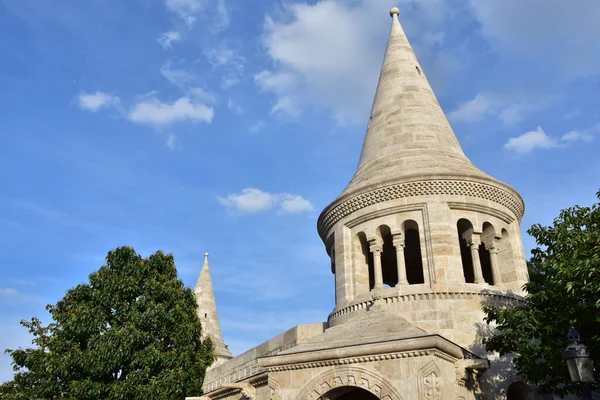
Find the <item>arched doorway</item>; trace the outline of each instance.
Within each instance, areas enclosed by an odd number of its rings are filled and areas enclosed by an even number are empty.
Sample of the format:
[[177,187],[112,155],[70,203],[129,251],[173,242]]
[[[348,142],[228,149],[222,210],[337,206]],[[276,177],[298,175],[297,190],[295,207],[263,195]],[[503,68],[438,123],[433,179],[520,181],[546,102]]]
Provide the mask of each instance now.
[[364,389],[358,387],[346,386],[336,388],[328,392],[320,397],[319,400],[378,400],[379,398],[372,393]]
[[506,395],[506,400],[530,400],[530,395],[529,397],[530,392],[529,387],[525,383],[517,381],[519,382],[513,382],[508,388]]

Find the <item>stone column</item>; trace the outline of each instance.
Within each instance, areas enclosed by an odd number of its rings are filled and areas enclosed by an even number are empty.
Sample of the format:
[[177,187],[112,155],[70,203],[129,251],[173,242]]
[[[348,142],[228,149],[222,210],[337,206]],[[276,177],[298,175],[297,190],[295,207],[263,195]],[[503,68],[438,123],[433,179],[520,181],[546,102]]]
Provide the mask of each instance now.
[[471,252],[472,261],[474,272],[474,283],[481,284],[486,283],[483,277],[481,264],[479,254],[479,250],[480,240],[479,235],[473,234],[469,243],[468,242]]
[[402,235],[398,235],[393,237],[393,244],[396,250],[397,264],[397,269],[398,281],[396,287],[403,285],[408,285],[406,270],[405,260],[404,255],[404,251],[405,243],[401,236]]
[[383,280],[382,268],[381,257],[382,248],[381,244],[377,243],[375,240],[370,243],[370,250],[373,255],[374,267],[374,290],[381,289],[384,287]]
[[488,250],[490,254],[490,261],[492,272],[493,278],[493,282],[494,286],[498,286],[498,285],[502,284],[499,261],[498,260],[498,256],[499,250],[494,241],[492,243]]

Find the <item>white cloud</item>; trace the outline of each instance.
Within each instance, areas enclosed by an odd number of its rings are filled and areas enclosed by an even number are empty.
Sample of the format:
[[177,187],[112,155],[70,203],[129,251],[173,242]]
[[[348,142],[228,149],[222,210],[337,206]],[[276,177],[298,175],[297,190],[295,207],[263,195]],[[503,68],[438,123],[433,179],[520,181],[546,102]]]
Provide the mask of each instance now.
[[244,66],[246,62],[245,58],[240,55],[238,50],[232,48],[227,41],[223,41],[217,46],[206,50],[204,54],[206,58],[213,68],[222,74],[221,81],[221,85],[224,90],[234,86],[239,83],[244,70]]
[[283,195],[280,205],[280,211],[283,213],[297,213],[305,211],[312,211],[314,208],[312,204],[309,201],[298,195]]
[[12,288],[0,288],[0,295],[9,296],[13,297],[18,295],[18,291]]
[[514,151],[521,154],[526,154],[537,148],[546,149],[565,147],[569,144],[575,142],[580,141],[588,143],[595,139],[593,133],[600,131],[600,124],[591,128],[582,130],[571,130],[560,137],[560,139],[550,136],[544,132],[542,128],[538,126],[537,130],[524,133],[523,135],[509,139],[504,146],[506,149]]
[[503,55],[510,57],[518,56],[525,57],[535,62],[542,62],[545,68],[555,69],[564,78],[583,76],[600,73],[600,48],[597,44],[597,39],[600,35],[600,26],[597,22],[597,17],[600,13],[600,3],[596,0],[580,0],[573,4],[559,0],[533,0],[517,1],[495,0],[469,0],[473,15],[480,22],[482,35],[489,39],[490,44]]
[[[272,114],[290,114],[297,117],[305,107],[326,107],[338,122],[346,124],[365,121],[372,102],[391,22],[388,11],[398,0],[361,0],[353,1],[331,0],[320,0],[313,4],[301,3],[285,3],[281,19],[268,15],[265,20],[264,31],[261,41],[273,65],[255,76],[255,82],[262,91],[274,94],[275,100],[271,110]],[[415,25],[421,34],[429,33],[430,25],[439,24],[449,7],[441,0],[422,1],[404,0],[406,8],[413,8],[426,17],[427,22]],[[432,44],[444,40],[440,34],[430,33],[425,40]],[[414,44],[427,45],[420,35],[413,35]]]
[[581,141],[589,143],[594,141],[594,136],[591,129],[589,130],[573,130],[568,132],[561,137],[561,140],[567,142],[572,142]]
[[256,133],[262,131],[265,127],[266,126],[264,122],[261,120],[258,121],[250,126],[249,128],[249,132],[252,133]]
[[227,106],[228,108],[232,113],[240,115],[241,114],[244,112],[244,108],[240,106],[233,102],[233,101],[230,97],[228,100]]
[[188,27],[192,27],[196,22],[198,13],[204,9],[206,5],[206,0],[166,0],[165,4],[168,10],[172,11],[179,16]]
[[273,208],[277,200],[277,196],[264,192],[259,189],[251,188],[246,188],[242,190],[241,194],[229,194],[226,198],[218,197],[218,201],[225,206],[244,213],[254,213],[268,210]]
[[212,103],[216,102],[216,96],[212,93],[205,91],[202,87],[202,80],[199,75],[193,73],[180,68],[173,68],[169,62],[161,67],[160,72],[167,80],[179,88],[187,96],[194,99],[199,102]]
[[182,36],[180,32],[174,31],[167,31],[169,32],[165,32],[159,36],[157,40],[160,45],[165,49],[170,48],[172,44],[173,43],[182,40]]
[[551,102],[554,101],[554,97],[548,96],[542,99],[533,97],[522,100],[528,95],[521,93],[517,94],[502,94],[478,93],[473,99],[462,103],[454,110],[448,113],[448,118],[453,122],[471,123],[480,121],[490,117],[497,117],[504,125],[513,125],[523,120],[527,115],[544,107]]
[[483,119],[493,112],[496,107],[497,103],[484,94],[477,94],[474,98],[459,105],[458,108],[448,114],[448,118],[453,121],[460,122],[476,122]]
[[80,93],[78,97],[78,104],[80,108],[90,111],[95,112],[104,107],[113,106],[118,107],[120,103],[120,98],[103,92],[97,92],[95,93]]
[[128,117],[132,122],[157,126],[165,126],[176,122],[187,121],[211,123],[214,113],[213,109],[201,103],[194,102],[188,97],[182,97],[172,103],[166,103],[160,102],[156,97],[152,97],[143,100],[135,104],[129,112]]
[[215,16],[213,30],[216,32],[222,31],[228,27],[230,23],[229,13],[226,4],[225,0],[217,0],[215,7],[216,7],[216,14]]
[[546,134],[540,126],[534,131],[530,131],[525,133],[518,137],[510,138],[504,146],[507,150],[512,150],[518,153],[523,154],[528,153],[536,148],[547,149],[558,147],[559,143],[553,138]]
[[230,194],[226,197],[217,197],[218,201],[224,206],[239,212],[247,214],[261,212],[273,209],[276,209],[278,214],[290,214],[313,210],[312,204],[301,196],[287,193],[273,194],[254,188],[245,188],[238,194]]

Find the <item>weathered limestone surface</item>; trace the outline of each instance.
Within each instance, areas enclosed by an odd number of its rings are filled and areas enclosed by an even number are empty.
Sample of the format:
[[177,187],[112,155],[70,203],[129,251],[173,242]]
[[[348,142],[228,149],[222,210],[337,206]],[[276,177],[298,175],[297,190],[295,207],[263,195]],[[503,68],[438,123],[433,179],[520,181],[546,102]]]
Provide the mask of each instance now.
[[323,333],[326,327],[326,323],[322,323],[305,324],[299,325],[253,348],[225,363],[214,367],[207,371],[203,386],[205,392],[212,391],[222,387],[223,384],[234,383],[239,381],[253,378],[260,375],[265,370],[259,367],[258,361],[259,357],[274,355],[305,342],[309,339],[319,335]]
[[[482,304],[511,304],[522,301],[522,287],[528,278],[519,226],[524,210],[523,200],[513,188],[491,177],[474,166],[463,152],[434,94],[398,20],[399,11],[395,7],[391,12],[392,26],[376,94],[357,170],[347,187],[321,214],[318,221],[318,231],[331,258],[331,269],[335,276],[335,306],[325,323],[300,325],[208,371],[204,383],[205,399],[328,399],[375,398],[388,400],[413,399],[505,399],[508,386],[517,380],[509,359],[486,353],[480,343],[491,331],[483,321]],[[211,288],[205,303],[214,309],[215,317],[205,322],[218,325]],[[526,386],[520,399],[533,399]],[[220,338],[220,329],[210,328],[213,336]]]
[[204,262],[195,286],[194,291],[198,307],[197,312],[202,324],[202,333],[203,339],[208,337],[212,340],[215,347],[215,353],[217,358],[216,362],[221,363],[230,359],[233,357],[224,342],[222,337],[211,279],[208,261],[208,253],[205,253]]

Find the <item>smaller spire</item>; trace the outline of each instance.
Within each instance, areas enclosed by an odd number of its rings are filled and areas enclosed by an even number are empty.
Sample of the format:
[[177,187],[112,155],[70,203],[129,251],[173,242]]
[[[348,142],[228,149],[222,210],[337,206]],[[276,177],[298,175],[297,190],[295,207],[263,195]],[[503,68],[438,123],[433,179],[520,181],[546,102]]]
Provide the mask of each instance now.
[[209,253],[204,253],[204,260],[197,282],[194,289],[197,305],[197,312],[202,324],[202,338],[210,337],[215,348],[216,359],[215,364],[219,364],[227,360],[232,358],[232,354],[223,341],[218,316],[208,261]]

